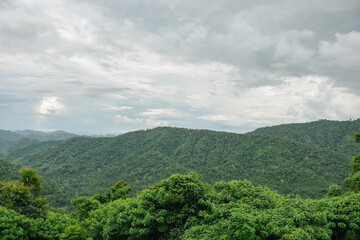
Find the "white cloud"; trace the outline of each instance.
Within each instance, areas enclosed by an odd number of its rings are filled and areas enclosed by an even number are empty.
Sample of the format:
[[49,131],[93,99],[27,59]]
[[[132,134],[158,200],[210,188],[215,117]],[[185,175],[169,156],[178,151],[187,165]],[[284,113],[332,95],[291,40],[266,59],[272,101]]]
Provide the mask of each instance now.
[[186,114],[176,109],[146,109],[148,110],[142,113],[141,114],[141,115],[146,116],[158,118],[175,118],[184,117]]
[[208,94],[198,95],[196,100],[197,104],[194,107],[202,108],[207,107],[214,110],[219,114],[211,115],[206,115],[198,118],[202,120],[217,121],[230,126],[242,126],[247,125],[258,126],[272,124],[277,124],[287,122],[302,122],[310,120],[316,120],[320,118],[334,119],[338,119],[345,116],[347,118],[355,118],[360,115],[360,96],[355,95],[345,88],[335,86],[327,77],[311,76],[298,77],[288,77],[283,79],[281,84],[273,86],[262,86],[248,89],[238,96],[230,95],[226,95],[212,96]]
[[206,115],[198,117],[198,119],[205,120],[214,121],[218,121],[225,122],[230,120],[229,118],[221,114],[216,114],[218,115]]
[[116,115],[116,118],[122,122],[133,124],[137,124],[145,122],[144,121],[144,120],[140,118],[131,118],[127,116],[121,115]]
[[44,98],[43,98],[40,104],[38,112],[41,114],[46,115],[58,115],[64,113],[66,110],[66,106],[61,103],[59,98],[57,97],[46,97]]
[[158,127],[169,126],[170,124],[170,122],[168,121],[163,120],[159,120],[151,118],[147,119],[146,120],[146,125],[149,126],[154,127]]
[[127,106],[123,106],[107,105],[109,106],[104,106],[102,109],[106,111],[120,111],[129,110],[133,108],[134,107]]

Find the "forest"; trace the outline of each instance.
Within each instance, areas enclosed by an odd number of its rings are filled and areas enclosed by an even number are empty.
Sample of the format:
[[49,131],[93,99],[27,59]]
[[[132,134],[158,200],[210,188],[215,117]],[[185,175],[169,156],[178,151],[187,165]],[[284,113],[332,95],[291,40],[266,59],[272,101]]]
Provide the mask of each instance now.
[[256,130],[248,134],[236,134],[172,128],[160,128],[134,132],[110,138],[96,138],[78,137],[61,140],[16,139],[3,148],[2,155],[5,160],[0,160],[0,239],[256,239],[328,239],[351,240],[360,239],[360,154],[359,150],[360,134],[354,132],[360,129],[358,121],[334,122],[326,120],[305,124],[285,125]]

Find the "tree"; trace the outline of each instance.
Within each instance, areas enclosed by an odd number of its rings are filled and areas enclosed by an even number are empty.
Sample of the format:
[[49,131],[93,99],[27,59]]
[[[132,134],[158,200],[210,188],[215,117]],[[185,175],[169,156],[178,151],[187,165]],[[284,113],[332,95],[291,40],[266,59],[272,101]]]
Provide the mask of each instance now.
[[35,170],[29,168],[25,168],[20,171],[20,183],[21,183],[25,184],[23,185],[29,187],[35,195],[37,197],[38,197],[42,188],[41,183],[42,185],[42,181]]
[[[345,180],[345,186],[349,189],[353,191],[358,192],[360,191],[360,151],[358,154],[353,157],[352,164],[352,173],[350,177],[346,179]],[[359,143],[360,143],[360,133],[356,132],[354,137],[356,142]]]
[[6,207],[8,209],[12,209],[21,214],[28,217],[33,218],[43,217],[46,215],[47,205],[47,200],[39,197],[39,192],[41,188],[41,180],[34,170],[30,169],[25,169],[20,172],[20,180],[18,181],[0,182],[0,206]]

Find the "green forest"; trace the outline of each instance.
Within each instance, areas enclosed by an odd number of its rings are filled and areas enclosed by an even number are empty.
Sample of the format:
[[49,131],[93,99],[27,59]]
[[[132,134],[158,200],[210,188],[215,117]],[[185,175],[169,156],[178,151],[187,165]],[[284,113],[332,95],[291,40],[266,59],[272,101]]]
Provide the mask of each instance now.
[[7,138],[11,133],[4,137],[0,134],[0,139],[4,144],[1,152],[0,169],[0,239],[184,239],[304,239],[353,240],[360,239],[360,133],[354,133],[360,129],[360,120],[340,122],[323,120],[311,123],[282,125],[260,129],[247,134],[241,134],[165,127],[133,132],[110,138],[73,137],[64,140],[56,139],[47,140],[23,138]]

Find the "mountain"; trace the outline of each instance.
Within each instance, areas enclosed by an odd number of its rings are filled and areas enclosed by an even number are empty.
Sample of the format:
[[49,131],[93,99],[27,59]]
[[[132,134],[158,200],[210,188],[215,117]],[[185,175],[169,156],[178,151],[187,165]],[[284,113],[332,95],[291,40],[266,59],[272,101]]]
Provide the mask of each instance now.
[[61,140],[57,140],[57,141],[53,140],[45,141],[36,140],[36,139],[23,138],[8,146],[7,148],[3,153],[3,158],[7,160],[10,160],[22,157],[48,148],[56,145],[61,142]]
[[39,150],[41,150],[56,144],[58,141],[68,139],[77,136],[77,135],[70,133],[64,131],[44,132],[29,130],[24,130],[15,132],[7,130],[0,130],[0,157],[5,159],[21,157],[27,154],[33,153]]
[[76,134],[69,133],[65,131],[60,130],[51,132],[46,132],[30,130],[21,130],[17,131],[16,132],[16,133],[30,139],[34,139],[42,141],[55,140],[63,140],[77,136]]
[[23,138],[23,136],[21,135],[8,130],[0,130],[0,157],[2,157],[2,152],[10,146],[11,146],[11,144]]
[[357,145],[354,139],[354,132],[360,131],[360,119],[350,121],[336,121],[322,120],[306,123],[301,123],[285,124],[276,126],[260,128],[251,133],[255,134],[271,136],[277,136],[286,139],[293,140],[312,145],[314,144],[324,148],[330,149],[350,156],[357,152]]
[[2,159],[0,159],[0,181],[10,181],[15,180],[19,178],[19,174],[18,173],[20,169],[19,167],[12,164]]
[[350,172],[350,156],[320,146],[307,144],[279,137],[251,133],[247,134],[239,134],[201,130],[195,130],[166,127],[147,130],[135,131],[111,138],[99,138],[79,137],[68,139],[52,147],[11,161],[17,164],[34,168],[42,175],[53,180],[62,186],[72,189],[79,195],[92,195],[99,192],[103,192],[119,180],[124,180],[137,191],[175,173],[184,173],[193,171],[201,175],[206,182],[213,183],[218,181],[241,180],[246,179],[251,181],[256,185],[266,186],[285,194],[298,194],[304,197],[318,198],[326,193],[330,185],[335,184],[341,185]]

